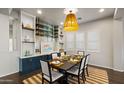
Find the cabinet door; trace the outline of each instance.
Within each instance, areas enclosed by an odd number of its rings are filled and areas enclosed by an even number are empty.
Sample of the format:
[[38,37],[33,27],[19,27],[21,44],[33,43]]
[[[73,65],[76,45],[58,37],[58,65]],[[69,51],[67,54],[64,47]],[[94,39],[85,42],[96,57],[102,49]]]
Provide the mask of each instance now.
[[43,61],[47,61],[47,55],[43,55],[41,59]]
[[39,60],[43,60],[43,56],[39,56]]
[[41,68],[40,65],[40,58],[38,57],[33,57],[32,60],[32,69],[33,71],[37,70]]
[[22,74],[26,74],[31,72],[32,70],[32,59],[30,58],[25,58],[27,59],[22,59]]
[[37,65],[38,69],[42,69],[41,68],[40,60],[43,58],[39,56],[38,58]]
[[47,61],[52,60],[52,56],[51,55],[47,55],[47,60],[49,60]]

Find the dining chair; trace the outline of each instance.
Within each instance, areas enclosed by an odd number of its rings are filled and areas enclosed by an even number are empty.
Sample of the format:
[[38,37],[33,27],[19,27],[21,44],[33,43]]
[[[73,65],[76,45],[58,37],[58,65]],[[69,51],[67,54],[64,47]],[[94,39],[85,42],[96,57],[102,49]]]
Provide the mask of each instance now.
[[78,51],[76,52],[80,55],[85,55],[85,52],[83,51]]
[[58,55],[59,54],[55,53],[50,54],[52,55],[52,59],[58,59]]
[[42,77],[42,85],[44,83],[44,79],[45,80],[50,83],[54,83],[55,82],[63,77],[63,74],[57,71],[55,71],[51,70],[51,66],[50,66],[49,62],[47,62],[40,60],[41,65]]
[[85,55],[87,56],[86,59],[85,70],[88,77],[89,77],[88,68],[88,66],[90,54]]
[[86,61],[86,56],[82,57],[84,58],[81,58],[80,64],[77,66],[79,67],[75,66],[73,67],[68,70],[67,69],[67,74],[72,76],[76,76],[78,78],[78,82],[80,85],[80,77],[82,74],[83,83],[85,83],[85,68],[84,70]]
[[64,52],[64,49],[59,49],[59,52]]
[[60,56],[64,56],[65,54],[66,53],[62,52],[61,51]]

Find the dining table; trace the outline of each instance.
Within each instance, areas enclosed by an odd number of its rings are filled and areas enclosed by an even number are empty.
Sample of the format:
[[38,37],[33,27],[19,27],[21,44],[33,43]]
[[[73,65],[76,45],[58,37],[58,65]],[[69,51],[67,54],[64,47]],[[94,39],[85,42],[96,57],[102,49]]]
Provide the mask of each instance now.
[[74,68],[74,66],[79,64],[82,57],[83,56],[75,55],[67,55],[60,57],[56,59],[52,59],[50,62],[51,67],[55,70],[57,70],[62,73],[64,74],[64,78],[63,79],[61,82],[58,83],[61,83],[68,84],[68,77],[67,70],[71,69],[73,66]]

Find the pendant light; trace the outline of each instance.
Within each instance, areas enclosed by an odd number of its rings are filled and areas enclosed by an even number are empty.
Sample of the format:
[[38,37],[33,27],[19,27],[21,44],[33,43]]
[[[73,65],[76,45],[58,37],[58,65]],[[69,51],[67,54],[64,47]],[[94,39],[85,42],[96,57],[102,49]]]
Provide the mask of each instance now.
[[78,29],[78,25],[76,17],[74,13],[73,13],[70,9],[69,14],[67,14],[64,24],[64,30],[67,31],[77,31]]

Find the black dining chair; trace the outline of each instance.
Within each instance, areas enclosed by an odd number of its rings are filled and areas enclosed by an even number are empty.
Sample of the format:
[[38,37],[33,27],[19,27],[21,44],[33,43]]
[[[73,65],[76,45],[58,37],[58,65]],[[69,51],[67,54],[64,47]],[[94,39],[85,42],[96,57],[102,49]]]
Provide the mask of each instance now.
[[82,56],[86,54],[85,53],[84,51],[77,51],[77,54],[82,55]]
[[75,75],[78,79],[78,83],[80,84],[80,77],[82,74],[83,83],[85,83],[85,66],[86,60],[86,56],[84,56],[81,60],[79,65],[77,66],[79,67],[75,66],[73,67],[68,70],[67,69],[67,74],[72,76],[75,77]]
[[[89,78],[89,72],[88,74],[89,70],[88,72],[88,66],[90,54],[87,54],[86,56],[86,60],[84,68],[84,78],[86,82],[86,78],[85,73],[86,71],[86,74]],[[75,67],[75,68],[79,68],[80,63],[79,65],[78,63]]]
[[60,56],[65,56],[65,52],[60,52]]
[[88,54],[86,55],[86,59],[85,70],[87,75],[89,78],[88,67],[88,66],[90,54]]
[[57,53],[56,52],[51,54],[53,60],[54,59],[58,59],[59,58]]
[[53,83],[57,81],[63,77],[63,74],[57,71],[55,71],[51,70],[51,66],[50,66],[49,62],[42,61],[40,60],[41,65],[42,77],[42,85],[44,83],[44,79],[45,80],[50,83]]
[[64,52],[64,49],[59,49],[59,52]]

